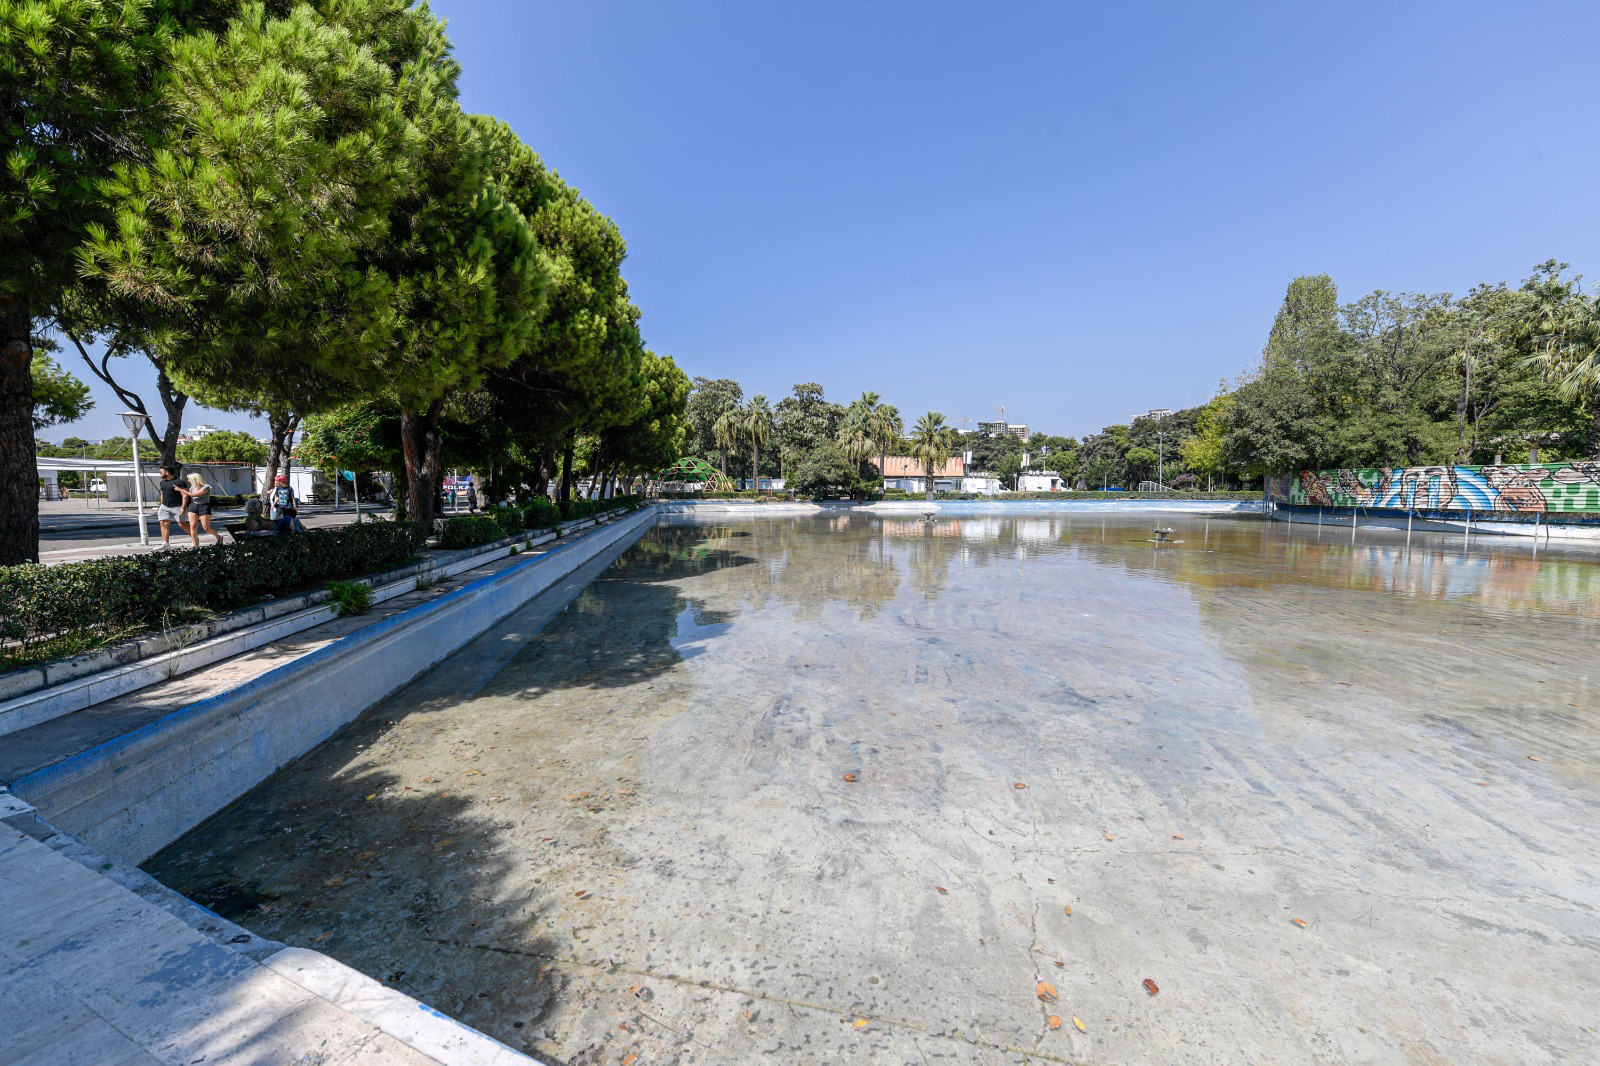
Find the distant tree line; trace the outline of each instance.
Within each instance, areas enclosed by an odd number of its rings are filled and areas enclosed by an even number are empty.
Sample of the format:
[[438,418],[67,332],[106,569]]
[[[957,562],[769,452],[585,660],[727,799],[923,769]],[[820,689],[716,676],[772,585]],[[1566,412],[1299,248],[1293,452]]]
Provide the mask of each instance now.
[[1376,291],[1344,305],[1328,275],[1302,276],[1291,281],[1257,364],[1203,406],[1110,426],[1082,441],[1079,471],[1090,486],[1124,486],[1155,478],[1157,435],[1164,439],[1167,482],[1258,483],[1263,473],[1339,467],[1546,462],[1577,458],[1600,459],[1600,295],[1587,292],[1565,263],[1541,263],[1520,285],[1482,284],[1463,296]]
[[266,463],[276,470],[301,423],[320,443],[319,459],[348,469],[379,453],[403,478],[405,515],[429,522],[447,457],[493,473],[495,492],[545,491],[556,476],[566,499],[577,462],[600,480],[660,468],[678,454],[689,382],[670,358],[646,350],[621,272],[626,247],[616,229],[499,120],[463,112],[457,101],[458,68],[439,20],[409,0],[50,0],[0,5],[0,118],[6,163],[0,178],[0,466],[0,565],[36,559],[35,429],[71,414],[73,381],[48,354],[69,346],[136,411],[145,403],[119,383],[118,360],[144,358],[155,368],[161,409],[146,430],[164,460],[174,460],[186,402],[265,415],[272,433]]

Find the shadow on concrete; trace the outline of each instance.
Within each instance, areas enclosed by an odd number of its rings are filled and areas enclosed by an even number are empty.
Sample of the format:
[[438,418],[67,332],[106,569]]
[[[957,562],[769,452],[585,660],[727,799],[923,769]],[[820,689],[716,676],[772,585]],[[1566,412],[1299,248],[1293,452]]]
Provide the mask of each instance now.
[[361,758],[368,738],[351,730],[252,791],[144,864],[149,873],[192,899],[267,938],[320,951],[553,1066],[560,1065],[538,1049],[542,1019],[566,983],[554,964],[556,952],[538,928],[551,901],[541,899],[499,816],[507,801],[472,783],[463,765],[406,780]]

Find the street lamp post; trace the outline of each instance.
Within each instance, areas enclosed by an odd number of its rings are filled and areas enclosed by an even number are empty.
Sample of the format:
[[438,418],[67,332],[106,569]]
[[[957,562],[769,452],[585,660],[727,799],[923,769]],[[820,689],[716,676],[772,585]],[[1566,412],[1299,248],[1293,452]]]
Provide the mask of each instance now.
[[138,412],[125,411],[119,414],[129,432],[133,450],[134,480],[138,530],[141,546],[148,546],[149,540],[143,507],[142,490],[142,475],[138,452],[138,436],[148,419],[147,415]]

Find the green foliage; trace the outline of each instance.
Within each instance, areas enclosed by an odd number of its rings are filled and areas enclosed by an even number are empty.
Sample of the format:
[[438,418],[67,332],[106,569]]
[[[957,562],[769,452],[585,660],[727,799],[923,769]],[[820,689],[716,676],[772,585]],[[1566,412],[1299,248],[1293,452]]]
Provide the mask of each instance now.
[[330,595],[330,604],[338,616],[344,616],[365,614],[370,610],[372,602],[372,590],[369,585],[361,582],[343,581],[330,581],[324,586]]
[[615,424],[602,430],[597,448],[609,472],[631,476],[652,475],[671,463],[680,453],[688,429],[685,408],[690,386],[689,379],[669,356],[660,356],[645,350],[641,370],[637,413],[628,421]]
[[927,412],[915,425],[911,439],[911,456],[924,465],[926,498],[933,499],[935,471],[949,459],[957,447],[957,432],[945,423],[943,413]]
[[456,550],[473,547],[492,542],[514,534],[516,530],[509,533],[502,529],[500,521],[494,516],[453,516],[439,521],[438,547],[443,550]]
[[737,382],[729,379],[713,379],[695,377],[686,412],[689,425],[688,451],[692,454],[715,462],[726,475],[727,469],[728,450],[731,446],[732,434],[721,434],[717,427],[725,415],[737,409],[743,401],[743,390]]
[[788,468],[802,456],[834,438],[839,431],[844,409],[826,400],[822,385],[813,382],[793,385],[792,395],[781,399],[775,406],[772,439],[777,450],[784,459],[786,476],[790,476]]
[[797,494],[813,498],[826,497],[845,494],[860,498],[882,483],[877,478],[862,475],[862,456],[848,455],[838,443],[826,440],[802,454],[790,464],[786,477],[786,485]]
[[35,349],[30,366],[33,394],[32,424],[35,431],[56,423],[76,421],[94,407],[88,386],[58,364],[43,351]]
[[400,446],[398,414],[378,402],[366,401],[340,407],[308,417],[303,424],[301,440],[297,455],[303,461],[329,473],[338,470],[401,470],[403,465]]
[[268,447],[242,431],[220,430],[208,434],[199,440],[181,445],[178,450],[178,459],[183,462],[239,462],[259,465],[266,462]]
[[8,608],[0,618],[0,639],[13,661],[29,660],[41,644],[65,636],[87,642],[162,624],[166,612],[178,609],[227,610],[275,594],[404,564],[422,548],[423,532],[417,525],[381,521],[178,551],[42,566],[32,564],[0,568],[0,599]]

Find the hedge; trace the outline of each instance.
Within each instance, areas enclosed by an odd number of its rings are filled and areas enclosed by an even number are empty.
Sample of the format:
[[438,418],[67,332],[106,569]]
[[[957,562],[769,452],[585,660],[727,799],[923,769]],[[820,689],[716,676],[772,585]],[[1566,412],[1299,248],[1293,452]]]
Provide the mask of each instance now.
[[6,605],[0,617],[0,669],[36,659],[45,644],[70,651],[113,636],[161,625],[186,611],[231,609],[273,594],[401,565],[416,555],[425,542],[423,528],[413,523],[377,522],[180,550],[44,566],[36,564],[0,567],[0,602]]

